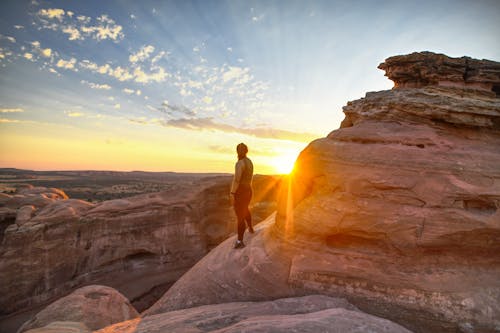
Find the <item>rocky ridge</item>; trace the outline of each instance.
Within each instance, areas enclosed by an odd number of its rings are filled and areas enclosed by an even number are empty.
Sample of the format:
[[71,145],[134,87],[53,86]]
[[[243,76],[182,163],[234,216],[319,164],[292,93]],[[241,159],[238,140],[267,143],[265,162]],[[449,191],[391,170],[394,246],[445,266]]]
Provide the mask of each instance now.
[[[235,230],[235,216],[228,202],[228,192],[231,176],[201,177],[190,185],[172,190],[95,203],[68,198],[63,191],[52,188],[27,186],[19,189],[14,195],[3,194],[0,198],[0,219],[5,230],[2,236],[0,251],[0,315],[8,315],[20,310],[27,311],[54,300],[81,286],[97,283],[115,288],[127,297],[138,310],[143,310],[153,303],[177,279],[209,251]],[[274,210],[279,177],[256,176],[255,217],[256,222]]]
[[498,88],[500,84],[500,63],[466,58],[454,58],[427,52],[389,58],[380,66],[395,83],[393,90],[369,93],[365,97],[344,106],[345,119],[340,127],[325,138],[313,141],[298,157],[293,174],[282,191],[276,217],[269,218],[254,235],[246,238],[247,246],[241,251],[231,251],[232,238],[223,243],[193,267],[152,307],[144,313],[145,317],[194,306],[232,301],[263,300],[307,294],[321,294],[344,297],[365,312],[392,320],[416,332],[500,332],[500,110]]

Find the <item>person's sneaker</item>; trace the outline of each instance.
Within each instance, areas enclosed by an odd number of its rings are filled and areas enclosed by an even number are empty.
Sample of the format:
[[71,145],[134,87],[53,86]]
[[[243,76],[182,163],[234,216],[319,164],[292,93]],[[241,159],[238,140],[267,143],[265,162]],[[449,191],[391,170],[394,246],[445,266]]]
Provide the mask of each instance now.
[[234,249],[239,249],[245,247],[245,243],[244,245],[243,241],[237,240],[234,246]]
[[249,233],[253,234],[255,232],[253,228],[254,227],[249,227],[248,229]]

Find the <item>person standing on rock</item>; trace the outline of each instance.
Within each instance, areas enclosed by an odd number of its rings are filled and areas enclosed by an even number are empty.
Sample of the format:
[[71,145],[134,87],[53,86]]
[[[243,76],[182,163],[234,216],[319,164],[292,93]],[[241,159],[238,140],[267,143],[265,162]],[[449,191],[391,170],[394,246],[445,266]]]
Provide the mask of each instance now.
[[243,143],[239,143],[236,148],[238,159],[235,165],[235,172],[231,186],[230,199],[235,211],[237,218],[237,226],[238,238],[233,248],[244,248],[243,237],[247,224],[250,233],[254,232],[252,225],[252,218],[248,207],[252,197],[253,162],[247,157],[248,147]]

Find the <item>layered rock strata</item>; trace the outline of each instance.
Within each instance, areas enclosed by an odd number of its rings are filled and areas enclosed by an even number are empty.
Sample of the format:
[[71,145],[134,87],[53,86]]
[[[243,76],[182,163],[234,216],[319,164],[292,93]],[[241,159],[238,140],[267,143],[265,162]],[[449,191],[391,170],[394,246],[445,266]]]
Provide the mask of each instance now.
[[[229,205],[228,194],[231,176],[219,176],[198,179],[188,186],[167,191],[107,201],[95,204],[80,200],[70,199],[61,191],[54,189],[28,187],[2,199],[3,220],[8,222],[0,249],[0,301],[1,316],[21,310],[25,311],[56,299],[81,286],[92,284],[101,284],[114,287],[126,296],[139,311],[145,309],[164,293],[166,289],[210,250],[236,230],[234,212]],[[270,214],[275,208],[275,196],[280,178],[257,176],[255,184],[255,205],[260,207],[254,215],[256,223],[260,220],[259,216]]]
[[500,63],[466,58],[450,58],[444,55],[423,52],[389,58],[380,66],[395,83],[393,90],[369,93],[365,97],[344,106],[345,119],[340,128],[324,138],[312,142],[299,156],[287,186],[283,189],[276,219],[270,218],[256,234],[246,239],[247,247],[239,251],[231,250],[231,239],[220,245],[182,277],[145,315],[151,315],[192,306],[238,300],[262,300],[301,294],[317,293],[345,297],[366,312],[390,319],[416,332],[491,332],[500,329],[500,102],[497,94],[500,83]]

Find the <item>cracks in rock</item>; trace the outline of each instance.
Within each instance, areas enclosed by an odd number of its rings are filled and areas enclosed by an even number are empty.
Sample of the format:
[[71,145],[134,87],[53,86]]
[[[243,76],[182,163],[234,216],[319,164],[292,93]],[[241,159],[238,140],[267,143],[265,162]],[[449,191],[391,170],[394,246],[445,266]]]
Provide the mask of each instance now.
[[469,66],[469,58],[465,57],[465,67],[463,77],[464,82],[468,83],[467,82],[469,77],[470,77],[470,73],[472,69]]
[[422,221],[421,225],[418,227],[417,227],[416,231],[417,241],[419,241],[422,237],[425,227],[426,220],[425,217]]

